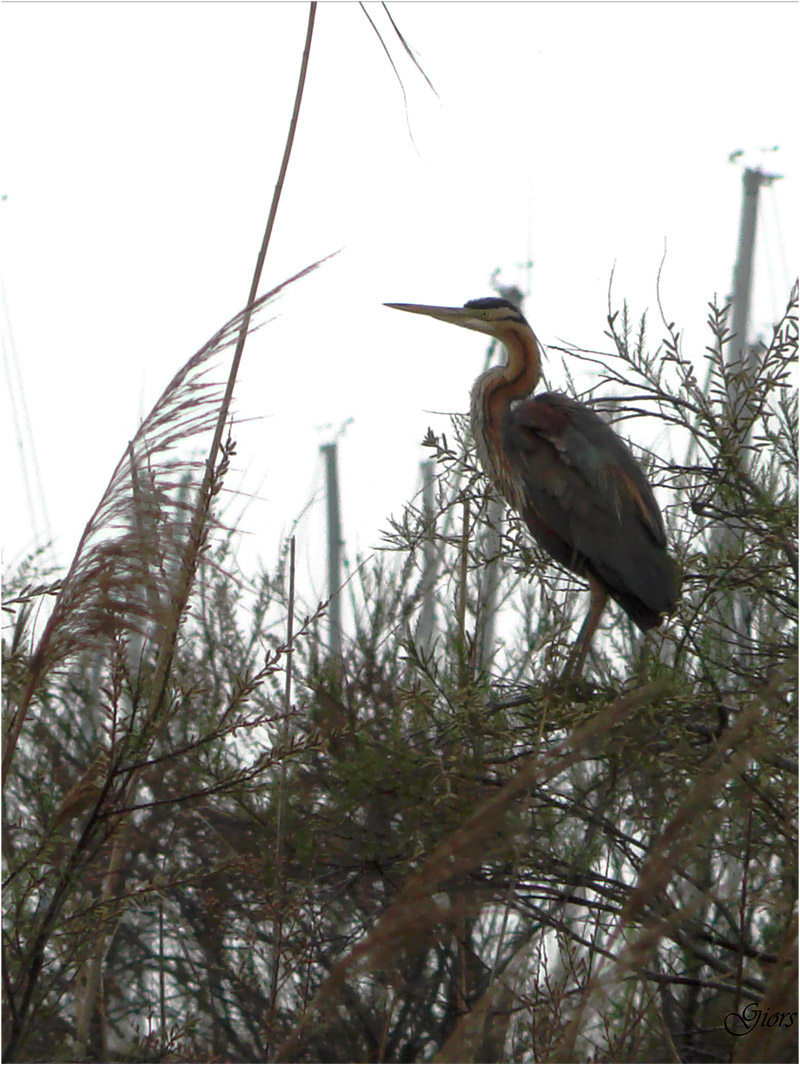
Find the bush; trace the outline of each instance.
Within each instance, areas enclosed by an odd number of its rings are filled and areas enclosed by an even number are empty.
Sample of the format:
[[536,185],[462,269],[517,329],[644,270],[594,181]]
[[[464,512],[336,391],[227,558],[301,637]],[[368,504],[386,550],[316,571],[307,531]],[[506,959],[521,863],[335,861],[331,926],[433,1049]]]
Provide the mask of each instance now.
[[[236,567],[235,538],[212,519],[233,442],[205,467],[174,457],[214,425],[221,397],[201,385],[203,369],[241,324],[230,324],[172,383],[116,472],[67,576],[54,583],[35,560],[6,583],[9,624],[3,644],[8,745],[5,760],[5,1025],[8,1061],[731,1061],[794,1061],[796,842],[795,742],[797,397],[789,378],[797,347],[796,292],[752,374],[734,379],[725,363],[726,309],[710,307],[710,342],[702,366],[685,355],[673,325],[654,355],[624,309],[608,318],[609,354],[569,353],[596,363],[616,418],[656,418],[681,458],[646,454],[643,461],[665,501],[670,543],[684,573],[682,600],[668,626],[643,639],[613,610],[581,684],[556,679],[574,624],[580,586],[542,558],[513,514],[506,522],[473,461],[464,424],[457,419],[451,437],[427,437],[438,468],[433,495],[392,522],[385,551],[357,568],[349,584],[355,622],[340,659],[326,654],[322,609],[299,605],[289,547],[272,572],[246,576]],[[48,597],[55,602],[35,653],[28,653],[36,607]]]

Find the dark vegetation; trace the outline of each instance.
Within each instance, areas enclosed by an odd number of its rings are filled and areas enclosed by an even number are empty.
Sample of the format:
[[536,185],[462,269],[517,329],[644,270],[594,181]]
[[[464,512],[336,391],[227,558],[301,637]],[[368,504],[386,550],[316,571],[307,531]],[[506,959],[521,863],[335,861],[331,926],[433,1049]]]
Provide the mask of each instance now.
[[[685,459],[645,458],[666,500],[670,537],[685,576],[680,610],[664,629],[644,640],[614,611],[581,685],[565,688],[555,679],[583,600],[569,578],[540,557],[514,519],[490,532],[488,493],[457,422],[451,439],[428,437],[438,462],[434,509],[408,507],[389,534],[390,548],[356,570],[349,587],[356,620],[340,660],[326,656],[324,613],[296,603],[289,548],[272,573],[238,573],[233,535],[214,528],[214,505],[232,444],[220,451],[193,571],[190,609],[173,617],[195,515],[191,502],[204,469],[172,458],[177,447],[210,427],[220,396],[194,387],[210,350],[173,383],[123,459],[68,576],[49,585],[34,560],[7,581],[3,672],[11,751],[4,806],[6,1035],[10,1057],[28,1061],[587,1061],[793,1061],[795,1027],[778,1025],[737,1038],[728,1032],[749,1002],[778,1015],[794,1010],[795,932],[796,396],[787,383],[796,344],[794,298],[747,387],[746,425],[731,414],[724,358],[725,313],[712,307],[705,365],[686,359],[674,329],[653,356],[623,314],[611,317],[600,379],[619,385],[616,415],[652,415],[679,428]],[[498,568],[497,655],[481,655],[487,575]],[[31,655],[30,626],[42,599],[55,600],[47,629]],[[434,551],[437,577],[428,599],[424,563]],[[177,622],[177,640],[165,669],[163,644]],[[433,606],[434,625],[421,633],[418,619]]]

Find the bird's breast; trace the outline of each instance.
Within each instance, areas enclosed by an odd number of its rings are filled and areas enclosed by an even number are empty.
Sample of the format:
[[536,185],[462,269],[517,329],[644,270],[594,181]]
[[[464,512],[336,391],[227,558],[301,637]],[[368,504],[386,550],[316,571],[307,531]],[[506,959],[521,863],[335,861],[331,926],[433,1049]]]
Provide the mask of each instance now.
[[501,427],[499,421],[491,417],[485,410],[482,396],[473,392],[471,412],[471,428],[479,461],[488,478],[512,507],[521,509],[524,502],[524,492],[505,456],[503,447]]

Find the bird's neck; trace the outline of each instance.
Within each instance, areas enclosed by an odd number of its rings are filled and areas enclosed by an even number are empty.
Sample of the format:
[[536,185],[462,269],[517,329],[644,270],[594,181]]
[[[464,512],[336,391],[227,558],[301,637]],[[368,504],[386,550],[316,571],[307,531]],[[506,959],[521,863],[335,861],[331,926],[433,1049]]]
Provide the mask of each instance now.
[[533,391],[540,377],[540,349],[533,331],[528,328],[522,331],[512,327],[505,331],[499,338],[505,349],[507,358],[506,364],[489,369],[477,379],[472,389],[471,416],[473,433],[481,463],[488,474],[502,481],[505,474],[492,459],[492,454],[498,454],[502,451],[501,430],[502,416],[512,402],[528,395]]
[[541,358],[538,342],[532,330],[528,327],[523,330],[511,326],[499,338],[506,351],[507,360],[505,364],[491,369],[479,378],[475,386],[481,385],[487,415],[493,419],[499,419],[509,403],[526,396],[536,387],[541,373]]

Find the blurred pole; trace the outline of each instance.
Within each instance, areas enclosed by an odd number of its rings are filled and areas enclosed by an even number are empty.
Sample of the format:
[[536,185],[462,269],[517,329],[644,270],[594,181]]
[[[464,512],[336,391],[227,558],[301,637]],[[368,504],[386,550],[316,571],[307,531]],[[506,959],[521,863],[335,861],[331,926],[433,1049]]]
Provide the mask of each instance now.
[[757,221],[758,199],[763,173],[746,168],[743,173],[743,193],[736,264],[734,268],[733,291],[733,318],[732,327],[734,336],[729,345],[728,359],[730,366],[742,359],[746,351],[752,281],[753,259]]
[[[480,590],[481,633],[479,647],[479,667],[487,672],[492,666],[495,650],[496,623],[500,578],[500,560],[502,526],[505,510],[505,503],[497,497],[491,496],[487,505],[485,531],[483,537],[483,550],[489,561],[484,570]],[[516,286],[504,286],[493,280],[493,287],[502,298],[507,299],[522,310],[526,295]],[[490,367],[497,347],[496,341],[492,342],[487,350],[484,371]]]
[[342,648],[341,611],[341,549],[342,545],[340,507],[338,477],[338,448],[336,442],[321,446],[321,451],[324,455],[326,468],[327,526],[328,554],[328,589],[329,651],[332,656],[340,657]]
[[487,672],[491,667],[494,657],[497,604],[499,591],[500,573],[499,561],[504,510],[504,503],[498,498],[492,495],[487,506],[487,520],[484,538],[484,551],[489,560],[485,569],[481,592],[482,631],[480,646],[480,667]]
[[[756,376],[759,346],[750,344],[748,339],[760,187],[771,184],[780,175],[768,174],[760,169],[746,168],[742,176],[742,200],[736,262],[733,275],[732,318],[732,336],[725,356],[729,376],[727,396],[728,412],[739,466],[746,471],[749,465],[747,452],[751,428],[751,383]],[[752,645],[753,604],[744,591],[738,591],[720,605],[721,615],[720,635],[723,639],[727,628],[736,642],[734,650],[739,658],[750,652]],[[735,518],[731,518],[719,527],[715,540],[720,549],[733,552],[742,550],[742,528]]]
[[[728,345],[727,360],[728,369],[734,376],[729,385],[728,400],[733,423],[743,425],[748,421],[748,384],[755,371],[756,348],[748,343],[754,253],[757,225],[759,193],[762,185],[769,185],[780,176],[766,173],[758,169],[746,168],[743,173],[743,191],[739,235],[733,282],[733,297],[732,338]],[[749,432],[742,431],[738,446],[745,448]]]
[[434,520],[434,509],[435,463],[429,460],[421,463],[423,517],[425,529],[425,538],[423,550],[422,607],[418,621],[416,633],[417,640],[425,654],[429,654],[433,649],[435,621],[435,607],[434,592],[437,576],[437,565]]

